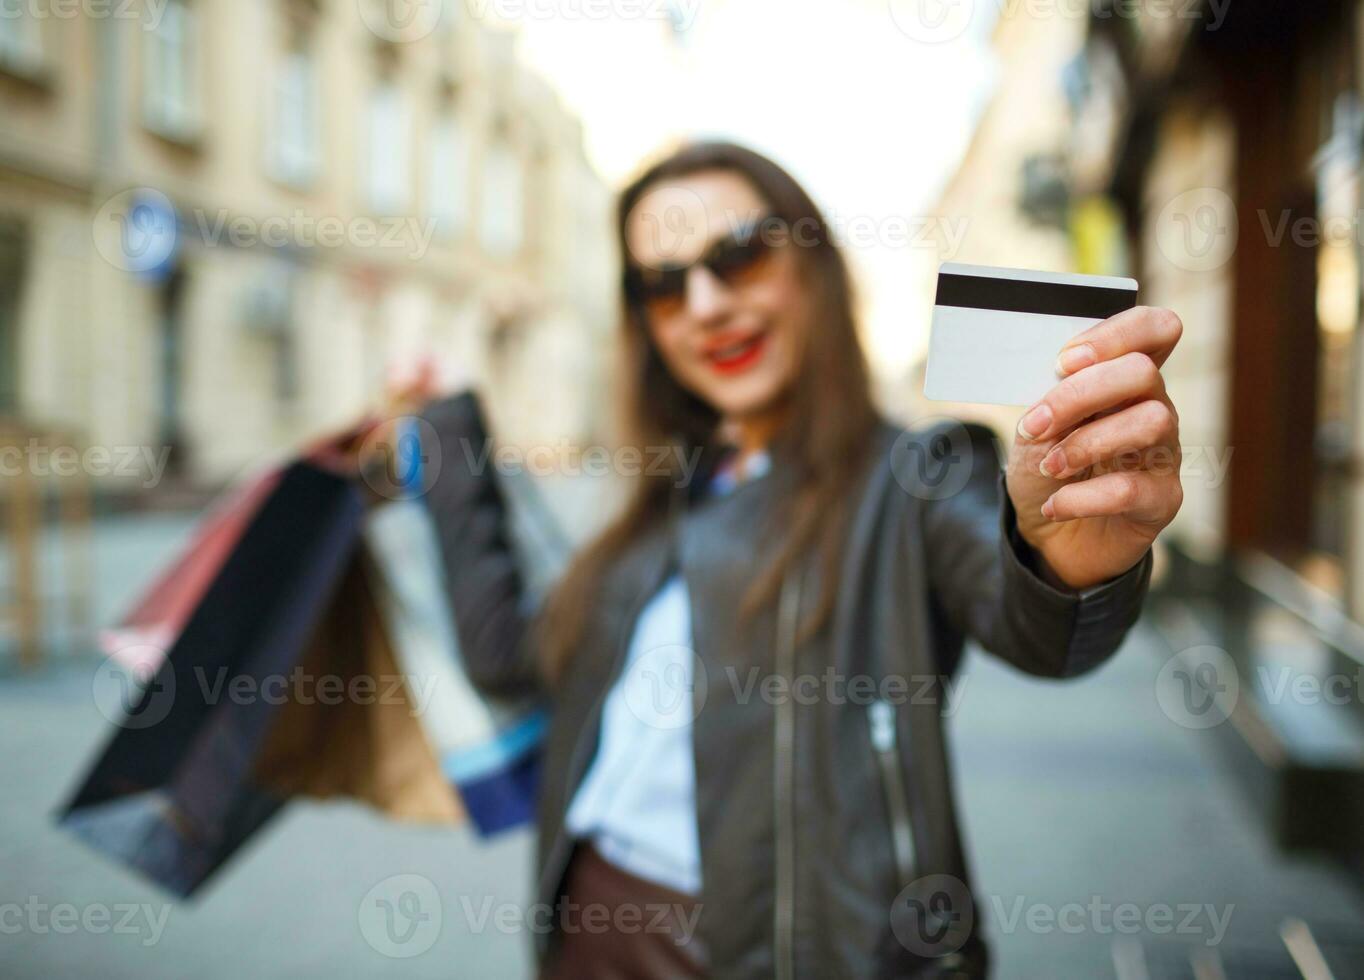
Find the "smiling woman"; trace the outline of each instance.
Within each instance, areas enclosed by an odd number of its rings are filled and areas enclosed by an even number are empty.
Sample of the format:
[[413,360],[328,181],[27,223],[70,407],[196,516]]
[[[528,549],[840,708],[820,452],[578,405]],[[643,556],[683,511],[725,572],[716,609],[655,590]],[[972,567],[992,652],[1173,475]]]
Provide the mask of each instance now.
[[[729,143],[689,145],[646,171],[619,200],[624,418],[636,448],[675,447],[665,460],[701,459],[692,480],[670,471],[637,474],[625,513],[578,556],[541,609],[530,613],[507,542],[507,514],[496,481],[460,463],[459,444],[488,438],[477,399],[468,392],[430,405],[427,451],[446,461],[427,498],[440,527],[447,582],[469,674],[489,694],[537,694],[553,703],[540,808],[540,900],[562,912],[539,946],[543,976],[984,977],[988,968],[957,825],[943,723],[966,638],[1037,676],[1074,677],[1110,657],[1137,616],[1149,579],[1151,541],[1179,507],[1179,474],[1114,462],[1161,448],[1178,455],[1177,425],[1157,368],[1179,340],[1179,321],[1166,311],[1134,310],[1099,325],[1061,352],[1066,378],[1026,416],[1005,474],[989,431],[953,422],[906,433],[881,420],[873,407],[844,260],[811,197],[771,160]],[[674,910],[662,930],[625,929],[618,911],[654,907]],[[812,696],[797,677],[833,675],[829,689],[870,696]],[[587,909],[604,912],[613,926],[587,930]]]
[[[718,424],[741,458],[766,447],[782,431],[801,434],[789,447],[803,475],[801,490],[786,503],[784,546],[748,590],[746,609],[772,599],[793,556],[816,544],[824,560],[826,577],[833,582],[850,500],[845,492],[863,465],[876,424],[866,365],[853,318],[851,285],[846,265],[813,201],[791,177],[765,157],[731,144],[700,144],[659,163],[623,193],[618,210],[622,253],[627,257],[623,274],[626,423],[639,446],[666,445],[678,437],[701,447],[713,441]],[[671,497],[667,480],[642,481],[626,514],[570,572],[549,610],[545,650],[551,669],[569,655],[581,626],[579,615],[603,567],[668,509]],[[811,620],[826,618],[834,600],[829,590]],[[805,228],[799,242],[780,229]]]

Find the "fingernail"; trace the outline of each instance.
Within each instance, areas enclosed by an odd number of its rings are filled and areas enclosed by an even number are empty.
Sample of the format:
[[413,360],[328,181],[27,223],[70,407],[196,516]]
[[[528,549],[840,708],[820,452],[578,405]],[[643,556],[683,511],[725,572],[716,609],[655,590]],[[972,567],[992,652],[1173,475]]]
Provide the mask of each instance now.
[[1052,498],[1048,498],[1042,506],[1041,511],[1044,517],[1045,517],[1049,520],[1053,520],[1055,516],[1055,506]]
[[1059,356],[1056,363],[1056,373],[1060,376],[1064,377],[1090,366],[1097,362],[1097,354],[1093,347],[1088,343],[1064,350]]
[[1054,478],[1058,476],[1065,468],[1064,452],[1057,446],[1040,462],[1039,469],[1043,476]]
[[1049,406],[1043,403],[1030,410],[1020,421],[1018,428],[1018,433],[1022,438],[1030,440],[1035,439],[1041,435],[1050,427],[1052,420],[1052,412]]

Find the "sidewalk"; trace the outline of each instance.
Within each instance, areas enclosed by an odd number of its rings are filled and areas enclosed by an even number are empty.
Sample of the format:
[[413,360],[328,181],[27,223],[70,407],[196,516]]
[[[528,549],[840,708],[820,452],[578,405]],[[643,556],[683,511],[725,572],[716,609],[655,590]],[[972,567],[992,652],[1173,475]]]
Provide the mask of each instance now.
[[[1187,966],[1190,954],[1218,954],[1227,979],[1280,976],[1267,968],[1284,959],[1279,930],[1286,918],[1301,918],[1318,934],[1364,938],[1364,895],[1359,882],[1328,861],[1277,854],[1236,781],[1219,767],[1214,732],[1187,730],[1163,715],[1155,696],[1155,678],[1168,654],[1155,632],[1140,624],[1116,658],[1091,676],[1064,683],[1031,680],[981,654],[972,657],[960,715],[954,719],[958,781],[970,851],[1002,977],[1114,977],[1114,955],[1141,943],[1152,977],[1194,977],[1194,973],[1157,970],[1157,955],[1173,946]],[[1101,907],[1131,903],[1145,916],[1173,906],[1175,928],[1199,907],[1190,935],[1141,933],[1124,937]],[[1056,918],[1063,906],[1084,905],[1083,931],[1067,935]],[[1225,938],[1211,951],[1211,914],[1226,918]],[[1261,967],[1253,974],[1232,968],[1240,962]],[[1041,927],[1028,929],[1030,911]]]

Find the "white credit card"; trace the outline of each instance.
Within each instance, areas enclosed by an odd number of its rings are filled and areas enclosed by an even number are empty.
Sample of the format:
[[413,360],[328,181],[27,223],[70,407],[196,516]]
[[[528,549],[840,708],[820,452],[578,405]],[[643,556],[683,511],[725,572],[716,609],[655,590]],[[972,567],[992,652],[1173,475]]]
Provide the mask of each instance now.
[[1055,370],[1056,358],[1069,339],[1107,318],[1135,306],[1138,285],[1134,279],[1022,270],[944,263],[939,272],[925,383],[925,396],[932,400],[1028,406],[1040,400],[1059,380]]

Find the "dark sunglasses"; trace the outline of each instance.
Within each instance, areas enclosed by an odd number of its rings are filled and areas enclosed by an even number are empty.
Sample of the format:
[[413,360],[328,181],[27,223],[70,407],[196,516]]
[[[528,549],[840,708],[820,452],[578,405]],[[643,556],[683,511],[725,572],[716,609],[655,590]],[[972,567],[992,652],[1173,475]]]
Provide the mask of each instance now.
[[694,268],[702,266],[729,287],[741,286],[757,277],[765,268],[774,246],[763,238],[761,221],[715,242],[697,259],[691,263],[675,265],[666,264],[656,268],[638,266],[630,268],[626,275],[625,288],[630,300],[655,314],[674,311],[684,304],[689,273]]

